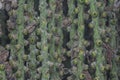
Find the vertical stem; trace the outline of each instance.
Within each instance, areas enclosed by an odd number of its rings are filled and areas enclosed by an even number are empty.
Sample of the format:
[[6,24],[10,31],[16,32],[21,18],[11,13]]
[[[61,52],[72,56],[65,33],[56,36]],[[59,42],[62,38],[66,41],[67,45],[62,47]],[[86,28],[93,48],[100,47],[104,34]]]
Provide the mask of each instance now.
[[83,7],[84,9],[84,4],[81,4],[79,1],[80,0],[76,0],[78,1],[78,29],[77,31],[79,39],[79,47],[80,49],[79,54],[78,58],[79,57],[78,63],[77,66],[78,64],[77,69],[78,67],[77,73],[78,79],[76,80],[82,79],[81,77],[83,74],[83,70],[84,60],[84,56],[85,50],[84,52],[85,48],[83,44],[84,38],[84,19],[83,15],[84,17],[83,13],[84,15]]
[[[71,23],[69,31],[70,33],[70,40],[68,44],[68,46],[69,46],[71,51],[72,51],[73,47],[72,45],[74,42],[74,36],[76,35],[75,26],[77,22],[77,20],[75,18],[75,12],[76,14],[75,9],[75,0],[69,0],[68,3],[68,9],[69,7],[68,14],[69,16],[72,21],[72,25]],[[79,74],[77,70],[78,70],[78,69],[74,71],[72,71],[73,76],[74,74],[75,76],[75,80],[78,80],[79,78]],[[76,67],[73,62],[72,59],[73,61],[73,57],[71,52],[71,60],[72,67]],[[77,8],[76,7],[76,9],[77,9]],[[80,63],[80,62],[79,61],[79,63]]]
[[20,67],[18,67],[21,73],[20,79],[19,77],[17,80],[24,80],[24,69],[23,71],[24,67],[24,63],[22,57],[23,54],[24,56],[24,37],[22,31],[23,33],[24,27],[24,7],[23,9],[24,1],[26,0],[19,0],[18,2],[18,6],[17,17],[18,21],[17,25],[18,35],[18,44],[22,45],[21,46],[21,47],[17,53],[18,53],[18,66]]
[[50,40],[49,45],[50,43],[49,47],[50,53],[49,51],[50,55],[50,59],[53,64],[54,64],[52,68],[51,66],[52,72],[51,70],[52,73],[50,75],[50,80],[57,80],[55,79],[60,80],[58,73],[56,69],[57,69],[56,65],[55,65],[57,61],[56,61],[54,57],[55,55],[54,56],[55,50],[55,43],[54,34],[55,36],[54,32],[51,31],[54,29],[55,29],[55,6],[56,8],[55,3],[57,1],[53,0],[50,0],[49,3],[49,8],[51,9],[49,9],[51,13],[50,12],[51,16],[48,14],[50,16],[48,29],[49,31],[49,33],[51,37],[50,36]]
[[[32,42],[30,45],[30,66],[31,66],[30,73],[31,74],[30,80],[36,80],[36,76],[35,75],[36,75],[36,51],[35,50],[36,50],[35,40],[36,41],[36,35],[35,35],[35,30],[33,30],[33,32],[30,34],[29,39],[30,39],[30,41]],[[29,17],[30,18],[29,21],[30,23],[28,24],[29,27],[29,25],[33,27],[35,27],[35,25],[33,25],[34,24],[34,18],[36,17],[34,16],[34,1],[33,0],[30,0],[28,1],[28,14],[30,14]],[[33,23],[33,24],[32,23]],[[33,41],[33,42],[32,41]]]
[[[112,37],[111,42],[110,44],[113,50],[117,49],[116,48],[116,44],[117,46],[116,41],[116,35],[117,31],[116,33],[116,28],[117,24],[116,26],[116,20],[117,20],[116,16],[114,12],[110,12],[113,13],[110,15],[114,15],[113,16],[110,21],[109,23],[111,24],[109,24],[112,31],[111,34]],[[112,75],[111,80],[119,80],[118,77],[118,73],[117,75],[118,68],[116,64],[115,58],[116,54],[113,53],[114,58],[112,60],[112,64],[111,75],[112,73],[111,77]],[[114,5],[114,1],[110,1],[109,5]]]
[[94,39],[95,43],[94,48],[95,49],[97,53],[96,62],[96,79],[101,80],[105,80],[105,78],[101,70],[101,66],[103,66],[104,58],[103,54],[102,53],[102,47],[100,46],[101,42],[102,44],[99,31],[100,29],[99,24],[99,20],[98,22],[99,18],[98,15],[99,11],[98,13],[95,3],[96,3],[96,0],[90,0],[90,10],[92,17],[92,21],[93,21],[95,25],[94,30]]
[[[68,5],[69,9],[68,13],[69,15],[72,20],[73,23],[74,21],[74,15],[75,17],[74,11],[75,9],[74,0],[70,0],[69,2],[68,0]],[[74,42],[72,41],[75,34],[75,26],[74,25],[76,24],[72,23],[71,25],[70,34],[70,39],[71,41],[69,42]]]
[[[57,22],[56,22],[57,24],[55,26],[56,27],[56,33],[55,36],[58,36],[59,37],[59,43],[58,46],[56,47],[56,50],[59,56],[61,55],[62,44],[63,44],[63,41],[62,40],[63,40],[63,33],[62,33],[62,17],[63,17],[63,14],[62,14],[62,6],[61,5],[62,5],[62,1],[61,0],[58,0],[59,4],[57,3],[57,1],[56,1],[56,9],[58,9],[57,7],[59,6],[60,9],[59,10],[58,12],[55,13],[59,16],[55,16],[60,18],[56,18],[56,20]],[[58,4],[58,5],[57,4]]]
[[40,26],[42,30],[41,33],[41,47],[42,45],[41,50],[41,55],[43,56],[42,67],[42,76],[41,80],[49,80],[50,76],[49,75],[49,67],[47,63],[48,61],[48,49],[47,36],[47,19],[46,21],[47,11],[46,9],[47,5],[46,0],[42,1],[44,0],[40,0],[40,5],[39,3],[40,7],[39,5],[40,13]]

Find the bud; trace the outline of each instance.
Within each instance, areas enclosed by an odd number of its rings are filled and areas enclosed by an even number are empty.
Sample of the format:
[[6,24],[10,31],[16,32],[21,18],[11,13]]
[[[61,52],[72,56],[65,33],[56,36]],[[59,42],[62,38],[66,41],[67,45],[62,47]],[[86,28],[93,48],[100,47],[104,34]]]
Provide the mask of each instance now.
[[80,80],[81,80],[85,79],[85,75],[84,74],[80,74]]
[[99,15],[98,14],[96,11],[93,11],[91,14],[92,17],[95,18]]

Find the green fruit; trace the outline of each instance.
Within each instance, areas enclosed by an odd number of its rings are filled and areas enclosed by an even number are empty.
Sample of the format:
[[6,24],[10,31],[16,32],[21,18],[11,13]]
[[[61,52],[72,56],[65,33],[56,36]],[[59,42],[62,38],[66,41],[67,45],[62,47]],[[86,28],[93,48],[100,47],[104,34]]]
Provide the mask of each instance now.
[[90,0],[84,0],[84,3],[88,5],[90,2]]
[[102,72],[105,72],[106,69],[105,66],[101,66],[100,68]]
[[86,0],[79,0],[82,5],[85,1]]
[[116,19],[111,19],[110,22],[113,26],[114,25],[116,24]]
[[96,45],[100,47],[101,45],[102,47],[102,41],[101,40],[97,40],[96,43]]
[[15,45],[16,50],[20,50],[21,46],[22,45],[19,44]]
[[78,61],[76,57],[73,61],[73,64],[76,65],[77,65]]
[[24,61],[28,61],[29,60],[29,56],[27,55],[23,55],[23,59]]
[[97,54],[96,50],[95,50],[91,52],[91,56],[95,58]]
[[88,70],[89,68],[89,67],[86,63],[84,66],[84,70]]
[[94,80],[100,80],[99,77],[95,77]]
[[43,61],[43,59],[42,55],[38,55],[37,57],[37,61],[39,61],[39,62]]
[[38,28],[36,31],[36,35],[39,36],[41,35],[41,28]]
[[105,68],[106,70],[110,70],[111,66],[112,65],[106,64]]
[[36,74],[38,75],[35,75],[35,79],[39,80],[40,78],[40,74]]
[[39,49],[41,49],[41,42],[37,42],[36,47]]
[[77,8],[75,8],[75,13],[76,15],[79,11],[79,9]]
[[5,67],[5,65],[4,64],[0,64],[0,71],[4,71]]
[[91,68],[94,69],[96,69],[96,62],[92,62],[91,64]]
[[8,44],[4,47],[8,50],[10,50],[10,45]]
[[101,17],[106,18],[107,16],[107,12],[103,12],[101,16]]
[[27,29],[24,29],[23,32],[24,35],[28,35],[28,33],[29,33]]
[[16,76],[16,78],[18,78],[22,77],[22,75],[21,71],[18,70],[15,74]]
[[99,15],[98,14],[96,11],[93,11],[91,14],[92,17],[95,18]]
[[36,40],[35,36],[31,36],[29,39],[29,43],[32,44],[34,44]]
[[85,75],[84,74],[80,74],[80,80],[84,80],[85,79]]
[[29,66],[28,67],[33,70],[37,69],[36,68],[36,64],[34,63],[29,63]]
[[78,19],[74,19],[73,23],[76,24],[78,24]]
[[94,24],[91,22],[90,24],[89,22],[89,26],[88,24],[89,28],[94,28]]

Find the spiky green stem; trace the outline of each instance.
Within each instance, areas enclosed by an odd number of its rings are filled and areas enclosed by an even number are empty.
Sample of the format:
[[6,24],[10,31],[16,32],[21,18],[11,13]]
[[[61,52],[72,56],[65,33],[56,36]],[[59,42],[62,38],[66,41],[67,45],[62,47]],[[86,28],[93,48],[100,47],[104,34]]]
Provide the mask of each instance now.
[[68,0],[68,5],[69,9],[68,14],[70,17],[73,23],[71,24],[70,33],[70,41],[71,39],[70,43],[72,42],[74,41],[72,41],[75,34],[75,28],[74,24],[75,26],[74,22],[74,18],[75,14],[74,15],[75,12],[74,11],[75,9],[74,0],[70,0],[69,2]]
[[49,65],[47,64],[48,60],[48,50],[47,37],[47,22],[46,18],[47,14],[47,9],[46,11],[47,4],[45,0],[43,1],[44,0],[40,0],[40,5],[39,3],[40,7],[39,5],[40,13],[40,26],[42,31],[41,34],[41,45],[39,46],[43,46],[41,48],[41,55],[43,56],[42,67],[42,76],[41,80],[49,80],[50,76],[49,71]]
[[98,18],[99,12],[97,10],[96,6],[95,2],[96,4],[96,0],[90,0],[90,11],[93,18],[92,17],[92,21],[93,21],[95,25],[94,30],[94,40],[95,44],[94,49],[95,49],[97,53],[96,62],[96,78],[99,80],[105,80],[105,78],[101,70],[101,66],[103,66],[104,58],[102,54],[102,47],[98,44],[100,43],[101,45],[101,40],[99,31],[100,29],[99,24],[99,20],[98,22],[99,16]]
[[[52,73],[50,75],[50,80],[56,80],[56,79],[60,80],[58,72],[56,70],[57,68],[55,64],[57,62],[54,57],[55,56],[54,52],[55,54],[55,45],[54,32],[53,30],[55,29],[55,18],[54,13],[55,15],[55,9],[56,5],[55,4],[55,0],[50,0],[49,3],[50,8],[49,6],[50,9],[48,9],[52,12],[50,17],[51,17],[49,21],[49,25],[48,28],[49,32],[50,36],[49,34],[50,40],[50,44],[49,42],[50,46],[49,44],[50,53],[49,51],[50,57],[50,59],[53,64],[51,68],[49,68],[53,70],[51,71]],[[52,31],[53,31],[53,32],[52,33]]]
[[18,5],[17,18],[17,22],[18,20],[17,24],[18,36],[18,40],[17,44],[21,45],[21,46],[17,53],[18,55],[18,64],[19,68],[18,66],[20,73],[21,76],[16,80],[24,80],[24,69],[23,71],[24,67],[24,63],[22,59],[22,55],[24,55],[24,38],[23,34],[24,24],[24,12],[23,14],[24,10],[23,7],[25,0],[20,0],[18,1]]
[[[34,80],[32,79],[36,80],[36,75],[35,77],[36,73],[36,50],[35,52],[36,48],[35,42],[36,40],[35,30],[33,30],[33,32],[31,34],[29,39],[30,39],[29,43],[30,41],[30,64],[31,68],[30,69],[30,73],[31,75],[30,80]],[[34,13],[34,9],[33,11],[34,7],[34,1],[33,0],[29,0],[28,3],[28,8],[29,18],[31,19],[29,19],[30,24],[27,24],[30,25],[31,24],[32,28],[33,27],[35,26],[31,23],[35,23],[34,22],[34,17],[35,19]]]
[[[112,31],[111,34],[112,37],[111,42],[110,44],[114,52],[116,48],[116,32],[117,34],[116,29],[116,17],[114,12],[112,12],[113,17],[111,18],[109,22],[111,23],[109,24]],[[119,80],[117,72],[118,70],[118,68],[116,64],[115,57],[115,55],[117,54],[113,53],[114,58],[112,60],[112,64],[111,75],[112,73],[111,77],[112,75],[111,80]],[[114,5],[114,1],[111,0],[109,4],[110,5]]]
[[78,79],[77,80],[81,79],[82,74],[83,76],[83,70],[84,60],[84,56],[85,50],[84,52],[85,48],[83,44],[84,38],[84,16],[83,18],[84,14],[84,10],[83,12],[84,8],[84,4],[80,4],[79,0],[78,1],[78,5],[79,3],[78,8],[78,31],[77,29],[79,40],[79,46],[80,50],[78,58],[79,56],[79,58],[77,66],[78,64],[77,68],[78,67],[77,73]]

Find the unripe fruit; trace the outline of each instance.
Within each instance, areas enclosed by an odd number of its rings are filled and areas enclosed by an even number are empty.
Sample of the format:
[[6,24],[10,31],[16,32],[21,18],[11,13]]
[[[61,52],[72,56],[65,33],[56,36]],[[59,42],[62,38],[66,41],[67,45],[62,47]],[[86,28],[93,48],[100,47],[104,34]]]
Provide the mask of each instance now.
[[89,67],[86,63],[84,66],[84,70],[88,70]]
[[29,33],[27,29],[24,29],[23,32],[24,35],[28,35],[28,33]]
[[8,44],[4,47],[8,50],[10,50],[10,45]]
[[41,29],[39,27],[36,31],[36,35],[39,36],[41,35]]
[[94,69],[96,69],[96,62],[92,62],[91,64],[91,68]]
[[60,64],[62,61],[62,60],[59,56],[57,60]]
[[86,40],[84,40],[83,43],[84,46],[86,47],[90,45],[90,42]]
[[35,37],[36,36],[31,36],[29,39],[29,43],[32,44],[34,44],[36,40]]
[[101,40],[97,40],[96,43],[96,45],[100,47],[102,45],[102,41]]
[[35,80],[37,79],[38,80],[39,80],[41,75],[40,74],[36,74],[35,77]]
[[5,65],[4,64],[0,64],[0,71],[4,71],[5,67]]
[[111,19],[110,22],[113,26],[114,25],[116,24],[116,19]]
[[117,63],[118,62],[119,64],[120,60],[120,56],[118,55],[117,54],[115,59]]
[[43,47],[43,51],[48,51],[48,46],[44,45]]
[[39,49],[41,49],[41,42],[37,42],[36,47]]
[[96,6],[100,8],[101,7],[103,6],[103,2],[102,4],[99,0],[99,2],[96,2]]
[[11,33],[7,36],[12,40],[16,40],[17,38],[18,37],[14,34]]
[[84,80],[85,79],[85,75],[84,74],[80,74],[80,80]]
[[36,64],[34,63],[29,63],[29,66],[28,67],[33,70],[37,69],[36,68]]
[[106,68],[105,70],[105,66],[101,65],[103,66],[100,66],[101,71],[104,72],[105,72]]
[[12,72],[15,73],[18,69],[17,63],[16,62],[11,60],[10,62],[9,62],[12,68]]
[[111,66],[112,65],[107,64],[105,67],[106,70],[110,70]]
[[90,0],[84,0],[84,3],[88,5],[89,3],[90,5]]
[[24,10],[27,11],[28,9],[28,5],[26,4],[22,5],[24,6]]
[[109,37],[108,36],[105,40],[106,43],[109,43],[111,41]]
[[77,8],[75,8],[75,13],[76,15],[79,11],[79,9]]
[[29,44],[28,40],[24,40],[24,46],[27,46]]
[[38,55],[37,57],[37,61],[39,61],[39,62],[43,61],[43,59],[42,55]]
[[80,49],[79,52],[80,55],[83,55],[84,54],[84,50]]
[[23,59],[24,61],[28,61],[29,60],[29,56],[27,55],[23,55]]
[[95,58],[97,54],[96,50],[95,50],[91,52],[91,56]]
[[78,24],[78,19],[74,19],[73,23],[76,24]]
[[91,22],[90,24],[89,22],[89,26],[88,24],[89,28],[94,28],[94,24]]
[[95,77],[94,80],[100,80],[99,77]]
[[15,45],[16,50],[20,50],[21,46],[22,45],[19,44]]
[[106,18],[107,16],[107,12],[103,12],[101,15],[101,17]]
[[75,59],[72,60],[74,61],[72,61],[74,65],[77,65],[78,61],[76,57]]
[[99,15],[98,14],[96,11],[92,11],[94,12],[91,12],[91,16],[94,18],[95,18]]
[[79,0],[81,4],[83,4],[85,0]]
[[71,51],[67,51],[67,56],[70,57],[71,55]]
[[15,74],[16,76],[16,78],[20,78],[22,76],[21,71],[18,70]]

